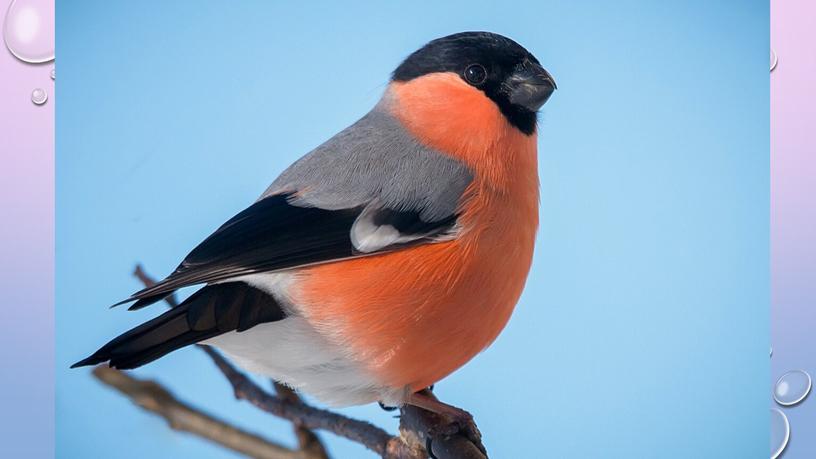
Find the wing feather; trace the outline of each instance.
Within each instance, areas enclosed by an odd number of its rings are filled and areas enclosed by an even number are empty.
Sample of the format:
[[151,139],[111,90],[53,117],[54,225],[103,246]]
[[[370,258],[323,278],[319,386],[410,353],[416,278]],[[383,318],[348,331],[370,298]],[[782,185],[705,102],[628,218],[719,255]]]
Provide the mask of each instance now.
[[[359,208],[332,210],[294,205],[290,201],[291,195],[282,194],[267,197],[258,201],[228,221],[191,251],[175,271],[163,280],[132,295],[116,305],[137,301],[130,309],[138,309],[159,301],[179,288],[204,283],[215,283],[258,272],[270,272],[363,256],[406,247],[413,244],[434,242],[434,238],[453,228],[456,218],[452,216],[437,222],[423,222],[418,213],[383,209],[367,210]],[[374,251],[355,246],[353,234],[360,235],[356,229],[362,220],[376,226],[363,231],[377,232],[377,227],[391,226],[401,235],[389,244],[379,244]]]
[[240,276],[261,272],[270,272],[369,255],[444,239],[456,231],[457,213],[466,190],[473,178],[471,171],[463,164],[451,157],[422,145],[408,133],[381,102],[364,117],[296,162],[276,180],[258,201],[228,221],[194,249],[171,275],[155,285],[138,292],[119,304],[136,301],[132,308],[140,308],[160,300],[177,289],[196,284],[221,282]]

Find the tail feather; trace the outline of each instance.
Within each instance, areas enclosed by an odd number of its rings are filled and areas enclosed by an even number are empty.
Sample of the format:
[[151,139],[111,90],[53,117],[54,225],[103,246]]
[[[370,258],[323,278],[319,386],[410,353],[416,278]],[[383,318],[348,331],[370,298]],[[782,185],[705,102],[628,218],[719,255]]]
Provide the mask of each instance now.
[[149,363],[175,350],[233,330],[242,331],[260,323],[278,321],[286,315],[272,296],[241,281],[207,286],[199,290],[178,306],[112,340],[90,356],[72,365],[72,368],[109,362],[110,367],[121,369],[132,369]]

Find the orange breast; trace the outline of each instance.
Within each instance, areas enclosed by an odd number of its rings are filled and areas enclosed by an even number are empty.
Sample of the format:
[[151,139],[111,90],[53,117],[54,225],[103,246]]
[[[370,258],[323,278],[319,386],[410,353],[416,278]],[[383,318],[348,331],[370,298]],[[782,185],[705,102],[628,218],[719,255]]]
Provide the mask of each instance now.
[[423,77],[407,83],[392,84],[386,97],[391,97],[392,111],[413,134],[425,144],[460,159],[473,169],[475,177],[461,206],[461,235],[453,241],[420,246],[396,252],[306,268],[292,293],[294,302],[299,305],[310,322],[338,345],[344,347],[386,385],[416,390],[434,383],[461,366],[493,341],[506,324],[522,291],[531,262],[538,221],[538,186],[535,136],[525,136],[507,123],[492,101],[454,75],[443,74]]

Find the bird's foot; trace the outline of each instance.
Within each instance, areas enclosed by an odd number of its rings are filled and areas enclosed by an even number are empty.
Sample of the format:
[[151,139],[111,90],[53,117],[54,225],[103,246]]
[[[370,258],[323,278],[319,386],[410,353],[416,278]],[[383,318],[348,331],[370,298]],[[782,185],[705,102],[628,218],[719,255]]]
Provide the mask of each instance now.
[[440,422],[431,427],[428,433],[429,438],[441,436],[449,437],[457,434],[461,434],[470,440],[482,453],[486,454],[486,450],[481,441],[481,434],[471,414],[465,410],[445,403],[438,400],[430,391],[426,389],[410,395],[407,403],[439,415]]

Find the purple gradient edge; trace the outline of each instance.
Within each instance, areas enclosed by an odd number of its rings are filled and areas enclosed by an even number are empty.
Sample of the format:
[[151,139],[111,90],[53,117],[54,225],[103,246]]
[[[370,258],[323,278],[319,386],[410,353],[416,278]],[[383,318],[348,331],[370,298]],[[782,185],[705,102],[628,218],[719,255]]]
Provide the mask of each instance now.
[[[0,457],[50,458],[55,456],[54,395],[54,219],[54,110],[55,98],[54,83],[49,74],[54,62],[32,65],[16,60],[0,39],[0,224],[0,303],[3,309],[2,330],[0,334],[0,356],[4,367],[0,400],[3,409],[0,418]],[[36,86],[45,89],[50,97],[45,105],[38,106],[31,103],[31,93]],[[0,1],[0,21],[4,18],[11,1]]]
[[807,0],[771,1],[771,46],[778,57],[778,64],[770,76],[771,94],[771,281],[772,299],[771,332],[773,351],[768,395],[772,407],[780,408],[790,421],[791,435],[784,457],[816,457],[816,436],[807,434],[816,431],[816,403],[812,395],[796,407],[780,407],[773,402],[771,395],[774,382],[788,370],[803,369],[816,376],[816,333],[812,330],[816,322],[816,202],[813,198],[813,181],[816,176],[816,105],[816,88],[813,84],[813,76],[816,72],[816,38],[812,25],[816,12],[816,4]]

